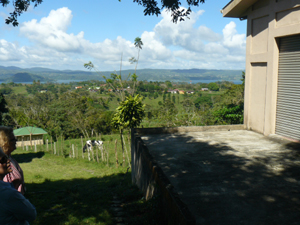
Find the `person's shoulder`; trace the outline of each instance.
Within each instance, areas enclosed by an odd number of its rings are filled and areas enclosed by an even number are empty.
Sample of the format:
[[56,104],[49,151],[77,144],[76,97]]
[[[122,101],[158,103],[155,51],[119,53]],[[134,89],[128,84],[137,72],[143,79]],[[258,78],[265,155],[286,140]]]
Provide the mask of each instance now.
[[7,182],[1,181],[0,182],[0,194],[1,198],[9,198],[13,195],[15,195],[15,191],[17,191],[13,186],[13,184]]

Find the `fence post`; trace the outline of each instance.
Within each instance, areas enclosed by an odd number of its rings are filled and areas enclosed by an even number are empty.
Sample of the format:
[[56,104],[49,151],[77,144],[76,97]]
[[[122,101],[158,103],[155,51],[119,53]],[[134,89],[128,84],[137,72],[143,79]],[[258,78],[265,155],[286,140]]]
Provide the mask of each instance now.
[[56,142],[54,142],[54,155],[56,155]]
[[26,145],[26,151],[28,151],[28,145]]
[[73,157],[71,158],[75,158],[75,153],[74,144],[72,144],[72,153]]
[[63,149],[62,144],[63,146],[63,142],[62,133],[61,135],[61,153],[63,156]]
[[98,152],[99,146],[96,151],[96,157],[97,163],[99,163],[99,159]]
[[103,147],[103,145],[102,143],[100,147],[99,145],[101,152],[101,156],[103,162],[104,160]]
[[92,157],[93,161],[95,161],[94,150],[92,146],[91,145]]
[[90,152],[90,148],[88,148],[88,160],[91,161]]
[[34,144],[35,152],[37,152],[37,148],[36,143],[35,141]]
[[53,153],[53,148],[52,144],[53,140],[52,142],[52,135],[51,137],[51,141],[50,139],[51,145],[51,153]]
[[84,148],[83,143],[83,137],[81,135],[81,139],[82,149],[82,157],[84,160],[83,146]]
[[24,151],[24,136],[22,136],[22,147]]
[[117,169],[118,167],[118,163],[119,165],[118,161],[117,148],[117,138],[115,141],[115,150],[116,164]]
[[76,158],[79,158],[78,146],[76,144]]

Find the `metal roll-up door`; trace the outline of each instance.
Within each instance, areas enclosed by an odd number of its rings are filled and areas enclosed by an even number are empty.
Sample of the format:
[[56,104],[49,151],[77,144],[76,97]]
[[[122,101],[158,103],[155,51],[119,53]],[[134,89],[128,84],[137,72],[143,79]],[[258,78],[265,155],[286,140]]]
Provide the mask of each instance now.
[[300,35],[296,35],[294,36],[284,37],[279,40],[279,58],[278,81],[277,105],[276,120],[276,134],[298,140],[300,140]]

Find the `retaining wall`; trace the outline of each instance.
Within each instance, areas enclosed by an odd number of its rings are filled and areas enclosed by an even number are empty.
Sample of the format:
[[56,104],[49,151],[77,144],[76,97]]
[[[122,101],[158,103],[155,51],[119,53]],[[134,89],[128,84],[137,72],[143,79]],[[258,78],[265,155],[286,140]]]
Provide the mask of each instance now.
[[154,134],[196,132],[214,131],[231,130],[240,130],[244,129],[244,125],[227,125],[223,126],[202,126],[186,127],[164,128],[136,128],[131,130],[131,152],[132,174],[132,182],[138,186],[144,193],[147,200],[158,194],[160,194],[162,198],[162,208],[166,223],[172,225],[176,224],[185,225],[190,225],[197,224],[194,217],[189,210],[186,204],[180,199],[178,194],[174,191],[171,183],[162,170],[157,164],[149,152],[147,147],[141,138],[144,135]]

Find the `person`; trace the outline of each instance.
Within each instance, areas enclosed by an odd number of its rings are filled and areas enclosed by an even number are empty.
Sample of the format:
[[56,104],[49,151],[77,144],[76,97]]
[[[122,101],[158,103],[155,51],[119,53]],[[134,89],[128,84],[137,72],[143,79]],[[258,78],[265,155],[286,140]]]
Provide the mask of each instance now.
[[36,216],[36,210],[34,206],[19,192],[14,188],[12,184],[3,181],[4,176],[12,171],[11,164],[8,156],[4,154],[3,150],[0,147],[0,224],[7,225],[29,225],[29,221],[35,220]]
[[21,193],[24,195],[25,191],[25,187],[24,180],[23,172],[17,161],[11,157],[11,153],[16,149],[16,142],[17,140],[13,133],[13,129],[9,127],[1,126],[0,127],[0,146],[3,150],[5,154],[9,157],[12,170],[12,172],[7,174],[4,178],[3,181],[7,182],[12,183],[15,188],[16,189]]

